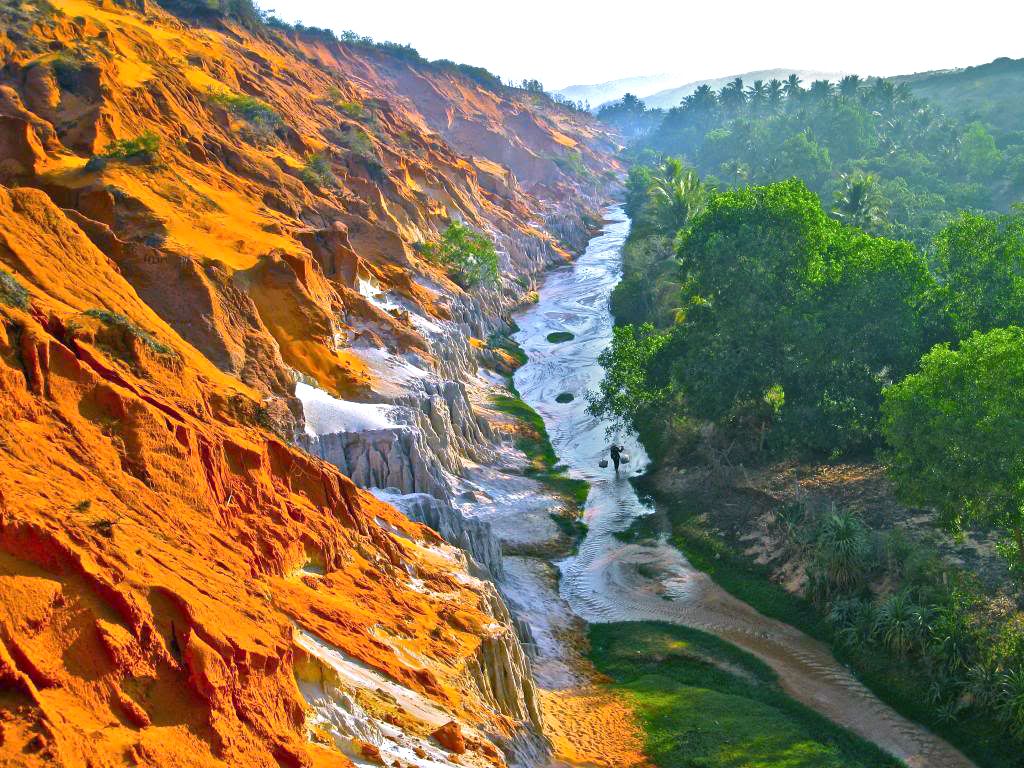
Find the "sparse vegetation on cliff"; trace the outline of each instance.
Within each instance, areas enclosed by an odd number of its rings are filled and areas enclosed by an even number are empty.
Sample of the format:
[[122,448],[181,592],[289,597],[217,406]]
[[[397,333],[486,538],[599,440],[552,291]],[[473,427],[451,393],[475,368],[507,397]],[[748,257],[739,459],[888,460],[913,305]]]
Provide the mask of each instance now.
[[429,261],[445,268],[456,282],[464,288],[469,288],[496,283],[498,276],[498,257],[493,242],[483,234],[460,222],[452,221],[437,241],[420,245],[420,253]]
[[11,274],[4,270],[0,269],[0,302],[16,308],[23,309],[27,308],[29,303],[29,296],[28,292],[20,282]]
[[108,160],[117,160],[126,161],[137,160],[147,163],[154,163],[158,158],[161,144],[159,135],[151,131],[146,131],[130,139],[117,139],[110,143],[99,157]]
[[130,335],[138,339],[154,352],[160,355],[171,356],[176,354],[172,348],[157,340],[154,336],[127,317],[119,313],[101,309],[89,309],[84,314],[100,321],[106,325],[122,329]]

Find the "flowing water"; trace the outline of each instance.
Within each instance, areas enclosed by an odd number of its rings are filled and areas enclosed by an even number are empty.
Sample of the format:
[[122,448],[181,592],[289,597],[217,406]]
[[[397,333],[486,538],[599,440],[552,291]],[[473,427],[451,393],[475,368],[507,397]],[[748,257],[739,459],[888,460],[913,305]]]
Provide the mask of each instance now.
[[[613,321],[609,309],[609,295],[621,276],[621,248],[629,230],[629,220],[619,207],[608,210],[606,226],[575,263],[550,274],[540,292],[540,301],[516,319],[521,329],[516,338],[530,358],[515,374],[515,384],[523,399],[542,415],[558,458],[576,475],[592,483],[585,514],[589,530],[576,555],[560,563],[560,592],[576,614],[588,622],[659,620],[706,630],[752,653],[775,669],[782,686],[791,696],[917,768],[968,767],[974,765],[944,740],[899,715],[859,683],[825,646],[788,625],[766,617],[722,589],[667,542],[667,534],[641,544],[622,542],[612,534],[627,529],[635,519],[658,513],[638,497],[626,475],[642,471],[648,460],[642,446],[632,435],[620,434],[614,440],[625,445],[632,460],[618,476],[597,464],[608,452],[607,422],[587,413],[584,393],[597,387],[603,373],[597,357],[611,342]],[[552,344],[546,337],[557,330],[575,334],[573,340]],[[556,403],[559,393],[575,394],[573,402]]]

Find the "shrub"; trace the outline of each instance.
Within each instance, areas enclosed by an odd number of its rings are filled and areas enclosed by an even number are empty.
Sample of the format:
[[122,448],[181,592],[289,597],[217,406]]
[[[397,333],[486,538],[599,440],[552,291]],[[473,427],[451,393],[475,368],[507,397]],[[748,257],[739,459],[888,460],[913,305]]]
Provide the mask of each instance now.
[[332,137],[340,144],[356,155],[366,160],[377,160],[375,145],[365,129],[351,125],[343,131],[335,133]]
[[247,121],[257,138],[265,141],[284,124],[283,118],[270,105],[252,96],[244,94],[237,94],[226,91],[217,92],[211,89],[208,94],[211,101]]
[[176,353],[172,348],[160,342],[150,333],[139,326],[124,315],[106,310],[96,309],[91,309],[84,312],[88,316],[99,320],[106,325],[120,328],[141,341],[154,352],[160,355],[172,356]]
[[0,269],[0,302],[12,307],[23,309],[27,309],[29,302],[29,296],[28,292],[20,282],[12,275],[4,270]]
[[312,186],[324,186],[331,187],[336,186],[337,182],[328,159],[324,153],[311,153],[306,156],[306,162],[299,174],[302,180]]
[[481,233],[459,222],[452,222],[437,242],[424,244],[419,247],[420,253],[429,261],[445,268],[456,282],[465,288],[496,283],[498,276],[498,256],[492,241]]
[[73,91],[77,88],[79,76],[83,67],[83,61],[75,55],[63,51],[51,60],[50,65],[59,86],[64,90]]
[[878,637],[889,650],[903,657],[919,644],[926,628],[925,609],[914,603],[906,592],[900,592],[887,598],[880,603],[876,612],[875,627]]
[[110,143],[100,157],[109,160],[141,160],[147,163],[153,162],[159,154],[160,144],[160,137],[152,131],[146,131],[132,139],[117,139]]
[[861,521],[851,512],[833,510],[821,520],[816,539],[816,549],[811,570],[813,592],[819,600],[826,599],[836,594],[848,594],[863,584],[867,573],[866,561],[871,548],[867,530]]

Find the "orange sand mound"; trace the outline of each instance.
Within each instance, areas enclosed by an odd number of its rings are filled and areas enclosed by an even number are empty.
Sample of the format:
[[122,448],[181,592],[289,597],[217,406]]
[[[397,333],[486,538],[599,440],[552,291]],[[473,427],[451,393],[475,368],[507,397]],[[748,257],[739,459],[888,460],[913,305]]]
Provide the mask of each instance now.
[[581,768],[645,768],[649,764],[643,752],[643,735],[629,706],[614,694],[589,687],[541,692],[545,731],[552,743],[555,759],[565,765]]

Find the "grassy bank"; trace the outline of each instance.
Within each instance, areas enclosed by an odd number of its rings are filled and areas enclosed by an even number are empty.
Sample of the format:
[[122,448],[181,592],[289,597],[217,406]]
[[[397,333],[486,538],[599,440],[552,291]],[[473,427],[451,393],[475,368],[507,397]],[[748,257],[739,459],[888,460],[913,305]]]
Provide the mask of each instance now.
[[762,768],[843,768],[897,766],[901,763],[787,696],[778,686],[774,672],[756,658],[704,632],[677,626],[647,622],[592,625],[589,629],[590,657],[598,671],[608,676],[634,708],[646,735],[646,752],[657,768],[740,768],[746,766]]
[[948,740],[983,768],[1013,768],[1021,764],[1017,756],[1009,756],[1004,726],[992,718],[981,715],[964,716],[954,723],[944,721],[938,709],[930,703],[927,694],[932,682],[923,669],[873,646],[849,647],[837,642],[828,623],[809,601],[788,592],[770,578],[769,570],[745,556],[722,537],[710,530],[701,516],[704,509],[696,498],[677,499],[658,494],[648,480],[641,478],[636,481],[638,490],[647,494],[667,514],[672,526],[672,542],[684,552],[694,566],[707,573],[722,587],[766,615],[785,622],[828,644],[836,657],[851,669],[861,681],[881,699],[905,716],[928,727]]

